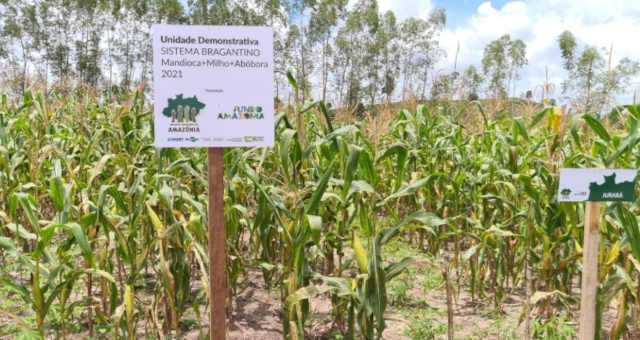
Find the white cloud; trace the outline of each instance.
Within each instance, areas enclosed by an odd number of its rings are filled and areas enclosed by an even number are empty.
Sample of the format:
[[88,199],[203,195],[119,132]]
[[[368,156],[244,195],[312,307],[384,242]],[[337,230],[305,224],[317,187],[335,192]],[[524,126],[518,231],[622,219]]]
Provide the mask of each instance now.
[[[522,79],[517,86],[518,94],[543,83],[545,66],[548,66],[551,79],[556,82],[557,90],[555,96],[559,95],[560,80],[567,76],[562,69],[562,63],[556,39],[563,30],[570,30],[580,42],[580,46],[587,45],[609,48],[613,43],[613,65],[622,58],[640,59],[640,46],[637,42],[640,35],[640,0],[613,0],[609,1],[591,0],[539,0],[534,2],[510,1],[500,8],[495,8],[490,1],[482,3],[473,15],[456,28],[447,28],[441,35],[440,44],[447,52],[447,57],[437,67],[446,72],[453,68],[457,42],[461,43],[458,59],[458,72],[470,64],[480,65],[483,51],[486,44],[506,33],[510,34],[513,39],[522,39],[527,45],[527,57],[530,63],[521,72]],[[631,87],[640,90],[640,82]]]
[[379,12],[384,13],[389,10],[393,11],[399,21],[403,20],[409,17],[417,17],[425,19],[427,18],[434,7],[431,0],[378,0]]

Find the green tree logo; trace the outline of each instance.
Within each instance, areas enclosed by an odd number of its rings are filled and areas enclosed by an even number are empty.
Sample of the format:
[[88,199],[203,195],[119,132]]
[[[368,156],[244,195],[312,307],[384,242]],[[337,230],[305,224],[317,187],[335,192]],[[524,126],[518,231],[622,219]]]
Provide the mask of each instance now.
[[566,188],[561,191],[561,195],[566,198],[567,197],[571,194],[571,190],[567,188]]
[[196,96],[185,98],[184,99],[183,94],[179,94],[174,98],[168,98],[168,106],[164,108],[162,112],[164,116],[172,118],[171,123],[196,123],[196,117],[205,106],[205,104],[199,101]]

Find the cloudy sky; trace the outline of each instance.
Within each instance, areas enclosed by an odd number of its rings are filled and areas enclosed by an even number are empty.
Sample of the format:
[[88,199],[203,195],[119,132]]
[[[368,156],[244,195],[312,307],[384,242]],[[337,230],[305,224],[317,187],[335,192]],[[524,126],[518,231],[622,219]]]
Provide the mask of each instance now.
[[[433,8],[444,8],[447,13],[447,26],[440,38],[440,43],[447,53],[447,57],[435,68],[441,72],[451,72],[453,67],[457,43],[461,44],[458,59],[458,70],[462,69],[471,63],[479,67],[484,47],[487,43],[498,38],[505,33],[509,33],[512,38],[521,39],[527,44],[527,57],[529,64],[521,73],[522,78],[517,85],[518,94],[534,88],[544,81],[545,65],[549,70],[550,80],[556,84],[556,97],[560,94],[560,82],[566,76],[561,67],[562,62],[556,40],[559,34],[565,30],[569,30],[578,38],[580,48],[586,44],[609,49],[613,45],[613,64],[623,57],[640,60],[640,0],[546,0],[524,1],[432,0],[379,0],[380,11],[393,10],[400,19],[412,16],[426,17]],[[640,94],[640,78],[632,84],[630,92],[618,99],[630,100],[634,88]]]

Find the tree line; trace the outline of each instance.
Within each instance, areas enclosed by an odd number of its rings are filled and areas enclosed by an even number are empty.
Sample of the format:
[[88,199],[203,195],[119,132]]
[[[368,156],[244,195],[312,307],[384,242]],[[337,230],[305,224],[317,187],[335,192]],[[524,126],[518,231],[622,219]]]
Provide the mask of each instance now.
[[[451,73],[436,72],[433,67],[446,54],[439,44],[439,36],[447,23],[445,9],[434,9],[427,18],[410,18],[400,21],[392,11],[381,12],[376,0],[310,0],[129,0],[30,0],[18,1],[0,0],[0,60],[4,87],[17,92],[35,84],[51,88],[70,88],[85,86],[108,90],[115,86],[127,88],[148,84],[152,75],[151,25],[155,23],[221,25],[266,25],[274,28],[274,56],[276,75],[276,98],[283,101],[303,102],[312,96],[340,106],[389,102],[394,98],[404,100],[413,95],[421,100],[447,98],[476,99],[481,93],[490,96],[515,96],[520,70],[527,64],[525,43],[506,34],[487,45],[480,65],[457,71],[457,53]],[[576,38],[568,31],[557,39],[570,78],[562,84],[562,93],[576,103],[584,102],[587,109],[594,109],[611,101],[615,94],[625,91],[629,80],[639,72],[638,63],[625,58],[619,65],[606,67],[599,49],[587,46],[578,54]],[[299,85],[299,92],[288,91],[287,71],[291,73]],[[548,95],[550,84],[541,84],[543,97]],[[533,100],[535,89],[531,89],[526,95]]]

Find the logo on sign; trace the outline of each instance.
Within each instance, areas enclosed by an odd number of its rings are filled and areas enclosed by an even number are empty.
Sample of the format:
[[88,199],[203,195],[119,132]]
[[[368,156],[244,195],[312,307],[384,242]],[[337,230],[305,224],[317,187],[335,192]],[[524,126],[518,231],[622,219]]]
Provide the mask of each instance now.
[[184,98],[183,94],[179,94],[174,98],[168,98],[168,104],[162,111],[163,115],[171,119],[168,132],[180,133],[181,132],[199,132],[199,126],[196,119],[200,112],[205,106],[205,104],[199,101],[196,96]]
[[239,105],[234,107],[233,113],[219,113],[216,119],[223,120],[263,120],[264,118],[263,108],[260,106],[255,106]]
[[264,141],[264,137],[260,136],[245,136],[244,139],[244,141],[248,143],[253,142],[262,142]]

